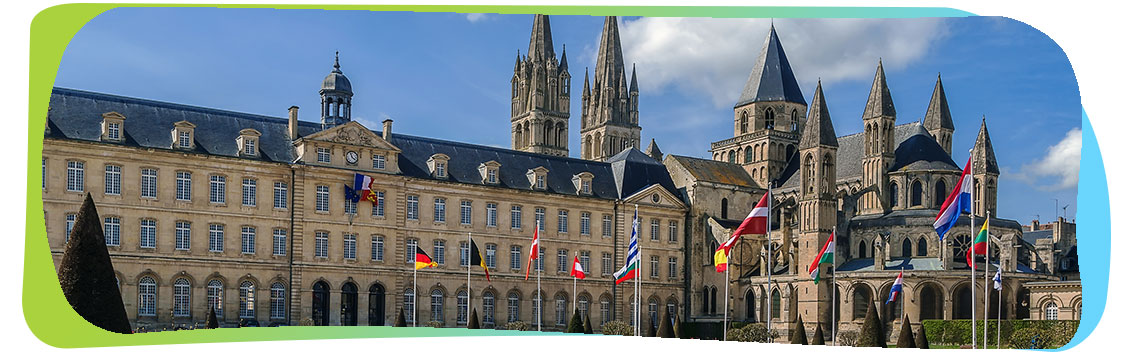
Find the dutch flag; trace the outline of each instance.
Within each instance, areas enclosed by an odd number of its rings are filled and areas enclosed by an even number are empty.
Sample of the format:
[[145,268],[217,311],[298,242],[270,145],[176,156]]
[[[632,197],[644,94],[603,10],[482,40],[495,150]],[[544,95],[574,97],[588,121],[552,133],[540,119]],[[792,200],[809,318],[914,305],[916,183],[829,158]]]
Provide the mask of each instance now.
[[890,290],[890,294],[888,299],[885,304],[888,304],[896,299],[898,295],[902,290],[903,286],[903,274],[901,270]]
[[940,239],[944,239],[945,234],[955,225],[959,217],[963,213],[967,213],[971,212],[972,200],[973,180],[971,174],[971,157],[965,166],[961,177],[942,205],[933,226],[937,232]]

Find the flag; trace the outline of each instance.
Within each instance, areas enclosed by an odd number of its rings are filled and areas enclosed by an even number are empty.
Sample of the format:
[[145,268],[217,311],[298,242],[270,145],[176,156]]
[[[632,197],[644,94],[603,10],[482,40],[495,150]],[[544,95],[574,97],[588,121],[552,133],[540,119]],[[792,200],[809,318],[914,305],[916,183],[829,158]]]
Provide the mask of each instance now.
[[472,238],[470,245],[470,265],[478,265],[482,267],[486,276],[486,280],[489,282],[490,280],[489,271],[480,251],[475,243]]
[[733,246],[742,235],[751,234],[767,234],[767,224],[769,213],[768,204],[770,192],[768,190],[749,214],[732,234],[715,252],[714,261],[717,272],[725,272],[727,268],[729,252]]
[[955,225],[961,213],[967,213],[972,211],[972,200],[973,180],[971,176],[971,157],[965,166],[962,174],[954,188],[940,207],[938,214],[933,225],[940,239],[944,239],[945,234]]
[[431,259],[419,246],[416,247],[415,264],[415,269],[417,270],[430,267],[434,268],[439,265]]
[[624,266],[613,275],[616,279],[615,284],[619,284],[626,280],[632,279],[638,275],[639,260],[640,260],[638,244],[638,211],[633,220],[633,225],[628,248],[628,255]]
[[993,288],[996,290],[1000,291],[1002,288],[1002,281],[1001,270],[998,265],[998,269],[993,279],[994,284]]
[[357,191],[351,188],[348,184],[344,184],[344,191],[346,201],[358,202],[361,198]]
[[985,219],[983,226],[973,241],[967,255],[967,263],[971,266],[973,266],[973,255],[986,255],[987,250],[988,232],[988,219]]
[[902,290],[903,286],[903,273],[901,270],[890,290],[890,294],[885,304],[888,304],[896,299],[898,295]]
[[575,256],[574,259],[572,271],[571,270],[570,275],[576,278],[581,279],[585,279],[585,272],[577,256]]
[[377,197],[375,192],[371,188],[373,181],[372,177],[364,175],[359,173],[355,173],[354,185],[352,189],[355,192],[356,196],[352,201],[367,200],[373,203],[377,203]]
[[820,276],[819,273],[819,266],[822,264],[834,264],[835,233],[834,231],[823,246],[815,260],[811,264],[808,271],[813,279],[814,283],[818,284]]
[[525,279],[528,280],[529,275],[530,267],[538,257],[539,253],[539,238],[538,231],[540,228],[540,223],[536,226],[535,226],[533,238],[531,251],[528,260],[527,268],[525,274]]

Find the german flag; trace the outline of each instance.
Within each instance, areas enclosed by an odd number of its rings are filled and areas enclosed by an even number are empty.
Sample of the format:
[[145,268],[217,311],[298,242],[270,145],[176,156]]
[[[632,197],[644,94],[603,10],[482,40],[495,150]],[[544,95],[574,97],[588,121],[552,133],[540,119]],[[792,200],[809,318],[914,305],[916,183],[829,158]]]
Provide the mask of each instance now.
[[489,270],[486,265],[481,253],[479,249],[475,243],[472,238],[471,243],[471,253],[470,251],[471,263],[473,265],[478,265],[482,267],[486,276],[487,281],[490,282]]
[[415,258],[415,269],[417,270],[430,267],[434,268],[439,265],[431,259],[419,246],[417,246]]

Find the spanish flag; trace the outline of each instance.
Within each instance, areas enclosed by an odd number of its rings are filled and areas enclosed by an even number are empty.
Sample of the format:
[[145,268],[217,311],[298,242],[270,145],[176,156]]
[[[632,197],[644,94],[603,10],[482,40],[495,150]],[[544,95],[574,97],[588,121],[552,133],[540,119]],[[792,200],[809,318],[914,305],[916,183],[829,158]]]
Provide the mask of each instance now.
[[430,267],[434,268],[439,265],[431,259],[419,246],[417,246],[415,258],[415,269],[417,270]]
[[489,283],[490,279],[489,274],[489,270],[486,265],[481,253],[479,249],[475,243],[472,238],[471,243],[471,247],[470,256],[472,265],[478,265],[482,267],[486,276],[486,279]]

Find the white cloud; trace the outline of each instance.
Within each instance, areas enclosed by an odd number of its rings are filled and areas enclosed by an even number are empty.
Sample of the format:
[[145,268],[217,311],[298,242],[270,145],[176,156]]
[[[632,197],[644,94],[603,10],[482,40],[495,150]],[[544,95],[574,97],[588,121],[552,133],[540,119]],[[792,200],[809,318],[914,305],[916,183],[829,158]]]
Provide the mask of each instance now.
[[1024,165],[1018,174],[1006,173],[1035,186],[1038,190],[1047,191],[1053,191],[1077,188],[1080,165],[1082,140],[1080,127],[1069,130],[1061,141],[1049,147],[1044,157]]
[[[642,91],[660,92],[670,86],[684,93],[698,93],[707,95],[716,107],[723,108],[734,104],[746,81],[768,33],[770,19],[662,18],[644,18],[621,23],[622,43],[628,65],[636,63]],[[882,57],[886,71],[897,70],[926,55],[931,44],[946,35],[942,19],[921,19],[780,19],[775,21],[776,28],[791,65],[804,91],[812,90],[818,78],[826,82],[855,79],[870,79],[873,75],[878,58]]]
[[471,14],[466,14],[466,16],[467,20],[473,23],[483,20],[487,18],[487,14],[481,13],[469,13]]

